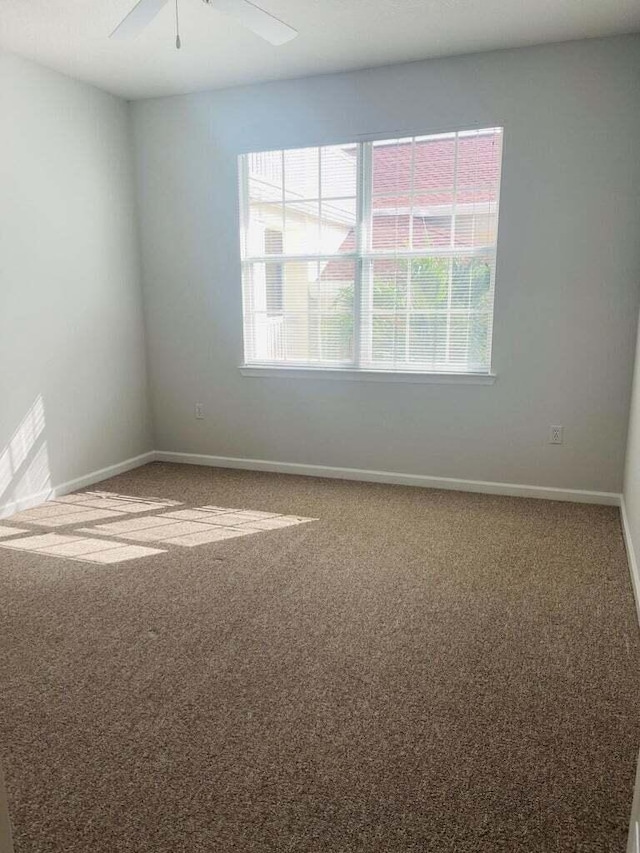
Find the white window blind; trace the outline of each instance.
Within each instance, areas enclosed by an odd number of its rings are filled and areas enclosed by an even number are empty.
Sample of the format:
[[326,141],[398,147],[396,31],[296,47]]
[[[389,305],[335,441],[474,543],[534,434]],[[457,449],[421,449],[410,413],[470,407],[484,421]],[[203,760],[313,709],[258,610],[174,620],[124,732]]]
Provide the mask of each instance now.
[[501,127],[428,136],[248,154],[240,156],[241,232],[245,363],[249,365],[320,367],[438,373],[488,373],[490,368],[502,139]]

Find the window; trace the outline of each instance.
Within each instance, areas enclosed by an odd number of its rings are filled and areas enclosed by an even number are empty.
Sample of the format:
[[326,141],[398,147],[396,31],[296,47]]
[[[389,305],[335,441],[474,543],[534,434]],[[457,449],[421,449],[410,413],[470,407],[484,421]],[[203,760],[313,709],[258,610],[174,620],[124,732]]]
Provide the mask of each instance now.
[[501,127],[418,137],[250,154],[240,156],[241,220],[245,365],[453,374],[489,374],[490,367],[502,138]]

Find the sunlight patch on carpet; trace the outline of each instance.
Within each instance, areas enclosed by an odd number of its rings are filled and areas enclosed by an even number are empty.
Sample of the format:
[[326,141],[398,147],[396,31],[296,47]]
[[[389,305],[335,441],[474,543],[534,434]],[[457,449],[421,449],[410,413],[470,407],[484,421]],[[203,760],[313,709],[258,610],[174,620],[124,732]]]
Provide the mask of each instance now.
[[[27,524],[45,528],[75,526],[110,518],[118,520],[92,527],[78,527],[69,534],[50,533],[16,538],[7,538],[30,532],[19,528],[0,527],[1,547],[96,563],[114,563],[167,552],[161,549],[129,544],[129,541],[178,546],[189,548],[311,522],[317,519],[259,511],[209,505],[151,514],[156,511],[184,505],[180,502],[161,499],[144,499],[107,492],[87,492],[61,497],[11,517]],[[125,518],[130,513],[136,518]]]
[[0,538],[1,538],[27,533],[28,531],[24,529],[12,527],[4,525],[0,525]]
[[18,513],[12,516],[12,521],[49,527],[58,527],[67,525],[148,512],[164,510],[168,508],[183,505],[178,501],[159,499],[145,499],[106,492],[87,492],[60,497],[33,508]]
[[52,556],[65,557],[95,563],[113,563],[166,552],[159,549],[125,545],[120,542],[50,533],[3,541],[0,545],[2,547],[22,551],[35,552]]
[[161,515],[104,524],[91,528],[82,528],[79,532],[103,535],[113,535],[119,538],[137,541],[167,543],[189,547],[275,529],[283,528],[317,520],[298,516],[286,516],[267,512],[218,507],[199,507],[195,508],[169,512]]

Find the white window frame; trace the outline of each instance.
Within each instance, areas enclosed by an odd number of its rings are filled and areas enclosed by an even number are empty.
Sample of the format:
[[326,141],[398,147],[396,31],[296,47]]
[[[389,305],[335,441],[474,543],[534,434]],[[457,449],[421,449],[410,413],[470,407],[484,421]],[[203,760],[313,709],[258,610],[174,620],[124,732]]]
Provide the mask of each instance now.
[[[238,158],[238,170],[241,223],[241,265],[244,276],[244,266],[262,262],[313,261],[338,258],[345,261],[353,260],[356,265],[354,280],[353,360],[332,366],[289,362],[242,362],[239,366],[241,375],[254,378],[309,379],[360,381],[390,381],[422,384],[493,385],[498,375],[493,371],[493,351],[498,222],[496,228],[496,243],[491,247],[465,248],[465,255],[490,255],[494,261],[491,267],[491,284],[493,299],[489,330],[489,366],[486,372],[388,369],[360,365],[362,325],[362,286],[365,264],[372,269],[374,260],[387,257],[384,252],[364,251],[367,244],[366,226],[371,222],[373,176],[372,155],[374,143],[400,139],[441,134],[430,132],[361,137],[344,143],[358,145],[358,162],[356,186],[356,231],[358,242],[355,252],[328,256],[320,254],[306,255],[270,255],[245,257],[249,212],[248,179],[244,158],[250,151],[242,152]],[[451,249],[422,250],[397,250],[393,252],[394,257],[411,259],[424,257],[451,256]],[[502,158],[501,158],[497,189],[499,221],[501,196]],[[243,352],[245,348],[246,297],[243,284]],[[445,131],[442,135],[456,134],[456,146],[459,134],[474,133],[473,127],[455,131]],[[316,147],[311,144],[275,150],[293,150],[299,147]],[[502,130],[502,143],[504,146],[504,126],[494,125]],[[340,143],[321,142],[318,147]],[[494,129],[488,126],[480,129]]]

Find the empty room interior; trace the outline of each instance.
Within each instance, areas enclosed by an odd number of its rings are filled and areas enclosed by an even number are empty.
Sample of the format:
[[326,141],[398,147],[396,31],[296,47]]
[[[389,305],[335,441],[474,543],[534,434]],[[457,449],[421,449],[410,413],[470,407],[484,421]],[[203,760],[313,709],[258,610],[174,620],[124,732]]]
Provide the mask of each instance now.
[[0,22],[0,852],[26,853],[640,853],[640,345],[640,4],[635,0],[477,0],[130,0],[31,2],[4,0]]

